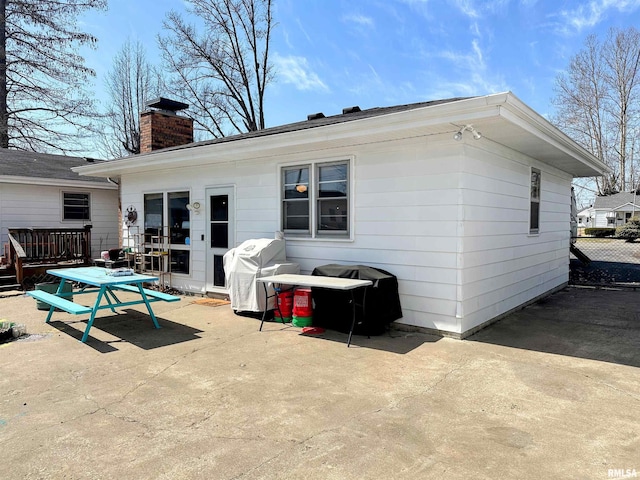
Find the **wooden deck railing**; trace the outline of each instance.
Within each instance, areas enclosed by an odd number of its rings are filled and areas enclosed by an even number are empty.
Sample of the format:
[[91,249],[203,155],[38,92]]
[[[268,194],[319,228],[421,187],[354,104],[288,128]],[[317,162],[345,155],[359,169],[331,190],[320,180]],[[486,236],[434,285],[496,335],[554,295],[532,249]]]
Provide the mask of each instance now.
[[91,260],[91,226],[82,229],[60,228],[8,228],[9,248],[10,254],[9,263],[15,267],[17,282],[24,283],[24,269],[30,265],[51,265],[65,262],[83,265],[89,265]]

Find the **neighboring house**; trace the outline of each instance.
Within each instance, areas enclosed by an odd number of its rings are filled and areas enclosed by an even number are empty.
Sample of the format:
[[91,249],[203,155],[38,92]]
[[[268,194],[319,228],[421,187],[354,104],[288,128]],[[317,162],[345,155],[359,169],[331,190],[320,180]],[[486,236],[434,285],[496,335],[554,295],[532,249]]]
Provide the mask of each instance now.
[[[310,115],[306,121],[245,134],[171,148],[75,169],[80,174],[120,179],[122,208],[138,212],[131,231],[124,229],[125,242],[131,242],[130,232],[163,229],[170,240],[172,286],[186,291],[225,293],[222,257],[227,250],[250,238],[272,237],[279,231],[285,232],[287,260],[300,263],[303,274],[328,263],[371,265],[398,276],[403,316],[397,323],[461,337],[469,334],[506,313],[567,285],[569,274],[571,188],[572,178],[598,176],[607,171],[607,167],[509,92],[480,97],[454,99],[364,110],[352,106],[336,116]],[[157,111],[158,119],[168,123],[176,113]]]
[[103,177],[81,177],[70,168],[99,162],[83,158],[0,149],[0,244],[5,245],[8,240],[7,234],[9,228],[82,228],[86,225],[92,225],[91,234],[92,243],[91,252],[93,257],[97,258],[102,250],[118,247],[120,240],[118,230],[118,186]]
[[614,228],[626,224],[633,216],[640,216],[640,198],[633,192],[622,192],[616,194],[604,196],[596,196],[593,207],[593,211],[595,219],[594,224],[595,227],[610,227]]
[[590,228],[593,226],[595,215],[593,207],[589,205],[589,207],[582,210],[577,214],[577,226],[579,235],[584,235],[584,228]]

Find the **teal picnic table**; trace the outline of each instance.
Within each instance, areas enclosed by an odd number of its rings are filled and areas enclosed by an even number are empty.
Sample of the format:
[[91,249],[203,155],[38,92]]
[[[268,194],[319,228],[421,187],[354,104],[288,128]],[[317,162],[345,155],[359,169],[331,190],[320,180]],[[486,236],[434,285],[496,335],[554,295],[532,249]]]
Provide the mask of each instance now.
[[[114,271],[99,267],[81,267],[77,268],[54,269],[47,270],[48,274],[61,278],[56,294],[52,294],[41,290],[29,291],[28,295],[51,306],[45,323],[50,323],[53,312],[57,308],[72,314],[90,314],[89,320],[80,342],[86,342],[97,312],[103,309],[109,309],[116,313],[116,308],[145,304],[155,327],[160,328],[150,304],[159,301],[173,302],[180,301],[179,297],[153,290],[145,289],[143,284],[157,281],[159,277],[135,273],[118,276],[113,275]],[[68,300],[64,297],[97,292],[97,297],[92,306],[87,306]],[[117,296],[117,292],[126,292],[137,293],[140,297],[134,300],[122,301]],[[78,282],[81,286],[80,290],[69,292],[63,292],[65,281]]]

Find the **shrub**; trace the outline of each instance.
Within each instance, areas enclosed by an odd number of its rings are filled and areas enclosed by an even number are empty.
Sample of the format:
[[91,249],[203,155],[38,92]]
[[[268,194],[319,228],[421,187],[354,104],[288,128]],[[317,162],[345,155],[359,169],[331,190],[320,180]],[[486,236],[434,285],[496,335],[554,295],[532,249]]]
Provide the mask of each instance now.
[[617,227],[615,233],[615,238],[623,238],[630,242],[635,240],[640,237],[640,218],[636,217],[633,217],[624,225]]
[[612,227],[594,227],[590,228],[585,228],[584,232],[586,236],[593,236],[598,238],[612,236],[616,233],[616,229]]

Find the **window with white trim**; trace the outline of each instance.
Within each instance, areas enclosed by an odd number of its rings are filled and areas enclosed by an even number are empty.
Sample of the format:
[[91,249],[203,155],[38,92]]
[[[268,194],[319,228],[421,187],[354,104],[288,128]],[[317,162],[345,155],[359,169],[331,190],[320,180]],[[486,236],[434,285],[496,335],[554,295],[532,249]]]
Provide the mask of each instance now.
[[187,207],[190,201],[190,195],[188,191],[178,191],[174,192],[144,193],[144,217],[145,243],[162,243],[164,248],[170,251],[169,264],[171,273],[190,274],[190,213]]
[[530,183],[530,233],[538,233],[539,231],[540,208],[541,186],[541,171],[535,168],[531,168]]
[[307,164],[286,167],[282,167],[282,229],[287,234],[316,237],[325,236],[348,236],[350,219],[349,209],[350,205],[349,190],[350,168],[349,161],[340,161],[336,162],[314,162]]
[[90,220],[90,197],[89,193],[69,192],[63,192],[63,220]]

